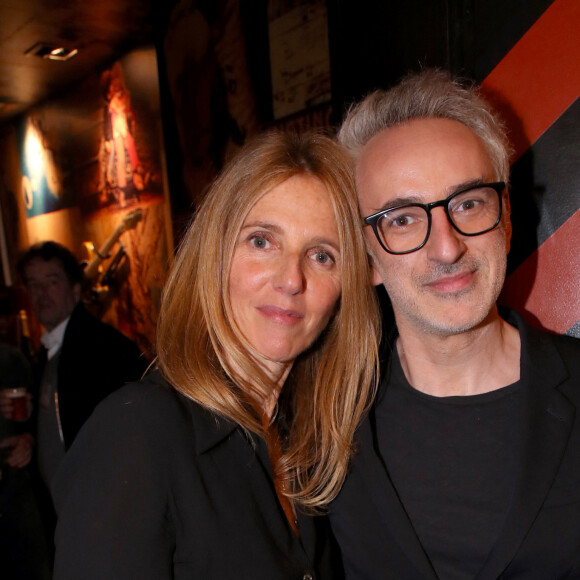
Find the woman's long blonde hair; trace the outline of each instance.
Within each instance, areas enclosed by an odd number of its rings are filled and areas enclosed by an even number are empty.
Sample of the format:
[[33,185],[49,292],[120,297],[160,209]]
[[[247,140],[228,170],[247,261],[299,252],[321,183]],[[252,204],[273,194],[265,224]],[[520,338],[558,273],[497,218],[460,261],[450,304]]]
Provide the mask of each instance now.
[[248,403],[247,392],[272,393],[272,382],[232,320],[228,289],[230,268],[237,238],[248,213],[257,201],[275,187],[295,175],[313,176],[324,184],[332,201],[340,237],[342,291],[336,314],[315,344],[297,358],[283,390],[285,428],[282,457],[273,470],[286,482],[287,495],[312,510],[327,504],[339,491],[347,471],[353,434],[374,393],[377,378],[379,327],[380,318],[375,293],[370,283],[369,264],[362,235],[354,182],[349,158],[339,145],[324,135],[311,133],[302,135],[270,132],[250,143],[226,168],[213,184],[181,243],[164,291],[157,333],[157,364],[168,381],[180,392],[204,407],[236,422],[246,431],[264,436],[261,420]]

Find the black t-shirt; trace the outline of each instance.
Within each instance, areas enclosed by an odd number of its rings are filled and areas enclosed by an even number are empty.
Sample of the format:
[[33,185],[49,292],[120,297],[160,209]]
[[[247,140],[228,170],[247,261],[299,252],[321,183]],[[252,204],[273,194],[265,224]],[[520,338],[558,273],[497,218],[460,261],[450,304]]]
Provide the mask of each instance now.
[[473,579],[479,571],[499,534],[511,503],[514,489],[521,422],[522,394],[519,382],[485,394],[470,396],[432,397],[413,389],[407,381],[396,354],[392,362],[392,374],[383,399],[377,407],[377,429],[378,443],[389,474],[418,536],[440,579],[445,580]]

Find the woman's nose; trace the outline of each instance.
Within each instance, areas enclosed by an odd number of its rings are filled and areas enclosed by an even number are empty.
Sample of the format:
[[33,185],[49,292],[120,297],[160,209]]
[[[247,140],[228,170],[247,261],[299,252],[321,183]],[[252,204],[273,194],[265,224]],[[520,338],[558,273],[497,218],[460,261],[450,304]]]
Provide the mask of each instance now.
[[302,262],[300,257],[292,255],[286,257],[281,260],[274,276],[274,286],[279,290],[291,294],[297,294],[303,291],[305,287],[305,279]]

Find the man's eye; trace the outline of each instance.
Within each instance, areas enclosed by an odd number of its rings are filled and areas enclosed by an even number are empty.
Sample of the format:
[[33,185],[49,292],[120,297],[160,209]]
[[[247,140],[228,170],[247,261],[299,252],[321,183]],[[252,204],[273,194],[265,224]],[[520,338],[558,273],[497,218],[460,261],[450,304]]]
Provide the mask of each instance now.
[[468,199],[463,201],[454,208],[453,207],[453,211],[469,211],[477,208],[481,203],[480,201],[473,199]]
[[411,226],[417,222],[417,218],[409,214],[400,214],[402,215],[390,216],[388,218],[388,223],[389,227],[394,228],[402,228]]

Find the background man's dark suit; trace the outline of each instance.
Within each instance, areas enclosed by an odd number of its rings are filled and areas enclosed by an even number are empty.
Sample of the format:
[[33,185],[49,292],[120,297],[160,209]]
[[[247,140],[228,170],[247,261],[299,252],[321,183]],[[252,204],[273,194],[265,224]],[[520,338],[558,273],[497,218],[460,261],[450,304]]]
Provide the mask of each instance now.
[[[97,405],[110,394],[126,383],[139,379],[146,370],[146,362],[135,343],[111,326],[98,320],[90,314],[82,304],[78,303],[73,310],[65,332],[58,362],[56,393],[58,397],[58,416],[60,423],[65,452],[69,450],[78,433]],[[56,522],[56,517],[48,484],[44,481],[38,470],[38,459],[33,464],[34,484],[44,524],[46,536],[51,542]],[[38,389],[41,383],[46,360],[46,352],[43,348],[38,367]],[[36,425],[36,416],[32,417],[31,424]],[[39,397],[35,397],[35,401],[39,402]],[[38,441],[38,445],[42,445],[42,441]]]
[[146,370],[146,360],[141,354],[135,343],[111,326],[100,321],[88,313],[84,306],[79,303],[73,311],[66,329],[60,354],[57,375],[57,384],[60,418],[64,440],[65,449],[69,448],[80,429],[100,401],[127,382],[138,380]]

